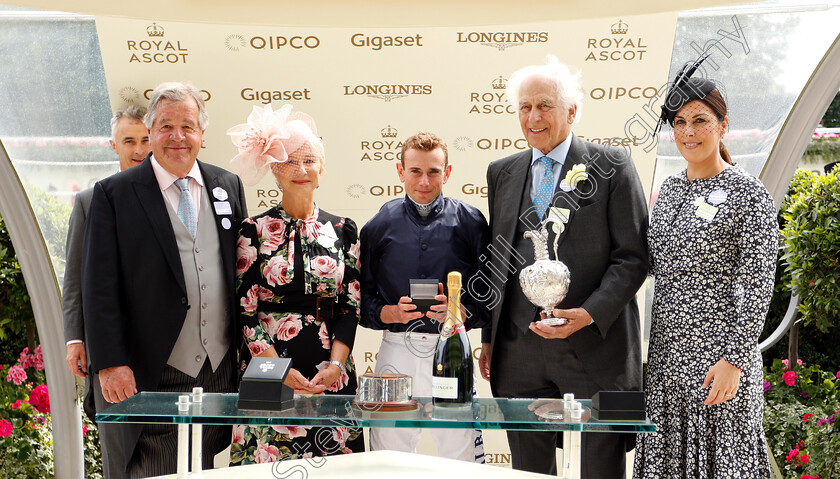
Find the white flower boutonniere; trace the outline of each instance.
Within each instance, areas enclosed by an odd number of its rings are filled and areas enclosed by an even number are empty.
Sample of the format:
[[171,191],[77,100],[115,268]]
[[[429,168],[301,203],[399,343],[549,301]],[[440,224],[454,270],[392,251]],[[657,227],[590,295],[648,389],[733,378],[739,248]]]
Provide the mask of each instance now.
[[578,184],[588,179],[588,175],[586,165],[582,163],[580,163],[573,166],[567,173],[565,177],[561,182],[560,187],[564,192],[569,192],[577,188]]

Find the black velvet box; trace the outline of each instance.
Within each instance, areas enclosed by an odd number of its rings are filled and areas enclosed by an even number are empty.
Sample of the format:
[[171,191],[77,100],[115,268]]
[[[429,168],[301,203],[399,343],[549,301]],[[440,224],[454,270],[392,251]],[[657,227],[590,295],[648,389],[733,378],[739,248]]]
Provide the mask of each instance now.
[[438,285],[440,280],[436,279],[410,279],[410,295],[413,304],[417,307],[416,312],[420,312],[424,314],[429,311],[432,306],[439,303],[434,298],[439,292]]
[[241,381],[237,408],[241,409],[262,410],[283,410],[294,406],[294,390],[284,384],[284,380],[289,371],[292,362],[291,358],[273,358],[253,357],[244,373]]
[[601,391],[592,396],[592,409],[591,414],[594,419],[607,421],[612,420],[643,420],[646,418],[645,411],[645,396],[643,391]]

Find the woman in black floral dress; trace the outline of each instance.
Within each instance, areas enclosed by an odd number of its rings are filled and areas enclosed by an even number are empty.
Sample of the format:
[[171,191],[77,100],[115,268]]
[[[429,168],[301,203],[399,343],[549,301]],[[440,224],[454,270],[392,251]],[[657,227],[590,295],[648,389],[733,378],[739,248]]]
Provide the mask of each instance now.
[[778,227],[774,202],[762,184],[732,162],[721,140],[729,124],[724,100],[712,81],[693,79],[679,83],[669,94],[677,105],[663,115],[674,129],[677,146],[688,163],[687,170],[664,181],[651,215],[649,238],[651,270],[655,277],[651,333],[645,382],[648,416],[657,426],[657,433],[638,435],[634,477],[649,479],[682,478],[770,478],[770,472],[762,421],[763,414],[762,365],[758,343],[773,288],[778,242]]
[[[274,113],[270,105],[262,109],[255,107],[248,123],[229,130],[241,154],[231,162],[247,184],[253,184],[270,169],[283,193],[281,204],[260,215],[244,220],[240,228],[237,258],[237,292],[240,299],[239,326],[244,338],[240,373],[253,356],[290,357],[294,361],[285,383],[301,394],[355,394],[357,387],[355,368],[350,355],[358,322],[360,296],[357,227],[351,219],[336,216],[319,209],[314,201],[314,194],[324,170],[324,150],[311,118],[300,113],[290,113],[291,104]],[[234,426],[230,463],[245,464],[364,451],[362,431],[345,427],[326,428],[312,427],[262,427]]]

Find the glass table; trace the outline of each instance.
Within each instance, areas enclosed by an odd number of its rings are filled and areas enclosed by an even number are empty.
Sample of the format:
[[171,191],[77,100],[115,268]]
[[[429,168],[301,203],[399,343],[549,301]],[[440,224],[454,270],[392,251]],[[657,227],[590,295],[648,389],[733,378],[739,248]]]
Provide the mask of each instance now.
[[646,433],[655,431],[655,425],[648,420],[606,420],[593,417],[590,400],[581,400],[582,413],[580,418],[572,417],[572,411],[565,408],[561,399],[476,398],[469,407],[459,408],[433,407],[431,398],[417,397],[417,406],[412,410],[387,412],[377,404],[360,406],[354,402],[355,396],[331,395],[296,395],[293,406],[281,411],[240,410],[236,406],[238,394],[202,393],[200,402],[193,402],[179,411],[178,398],[185,393],[142,392],[97,414],[97,422],[119,422],[153,424],[175,424],[179,426],[179,475],[188,457],[187,440],[192,424],[193,448],[193,470],[200,470],[200,459],[195,451],[200,451],[201,425],[253,425],[349,427],[388,427],[554,431],[564,432],[564,443],[571,453],[564,450],[563,477],[570,478],[573,470],[579,471],[580,433]]

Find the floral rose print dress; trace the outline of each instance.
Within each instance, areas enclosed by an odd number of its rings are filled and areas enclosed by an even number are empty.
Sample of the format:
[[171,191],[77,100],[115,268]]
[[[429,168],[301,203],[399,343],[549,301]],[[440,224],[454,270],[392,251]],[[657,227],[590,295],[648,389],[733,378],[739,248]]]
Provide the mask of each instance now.
[[[258,216],[244,220],[241,225],[237,251],[237,293],[240,298],[238,320],[244,338],[240,375],[252,357],[273,346],[280,357],[293,358],[292,366],[309,379],[329,365],[331,342],[338,339],[352,349],[359,317],[360,295],[357,227],[352,220],[331,215],[315,207],[313,216],[305,220],[294,220],[279,205]],[[364,451],[363,431],[343,427],[329,428],[330,434],[319,433],[324,427],[262,427],[234,426],[230,464],[247,464],[269,462],[278,460]],[[356,394],[357,382],[352,356],[345,363],[346,372],[336,383],[327,389],[326,394]],[[335,296],[337,301],[331,319],[321,320],[315,315],[316,298]]]
[[[667,178],[652,212],[648,238],[652,272],[656,278],[645,386],[648,416],[657,426],[657,433],[638,435],[634,477],[649,479],[690,478],[698,479],[769,478],[770,472],[763,426],[763,381],[761,356],[758,345],[773,288],[779,236],[775,209],[772,199],[762,184],[738,166],[730,166],[713,178],[688,181],[685,173]],[[743,371],[737,392],[733,398],[720,404],[709,406],[702,404],[710,389],[701,387],[710,367],[723,358]]]

